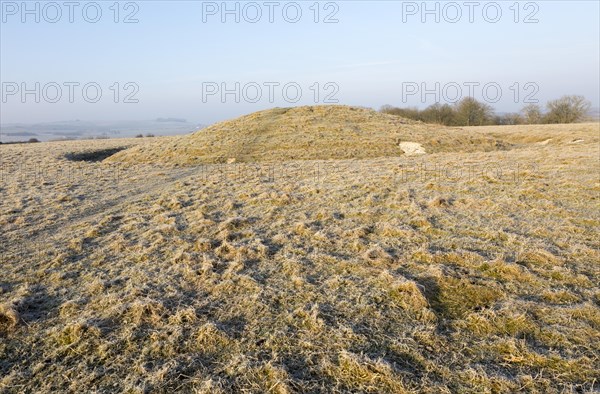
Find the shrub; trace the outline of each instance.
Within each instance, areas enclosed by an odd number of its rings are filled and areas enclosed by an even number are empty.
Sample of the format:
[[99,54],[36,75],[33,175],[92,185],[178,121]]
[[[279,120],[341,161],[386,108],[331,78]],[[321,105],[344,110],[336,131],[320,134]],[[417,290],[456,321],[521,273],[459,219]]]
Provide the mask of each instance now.
[[415,120],[421,120],[421,115],[420,111],[416,108],[402,108],[394,107],[386,105],[381,108],[380,112],[393,115],[399,116],[410,119]]
[[507,114],[499,115],[494,117],[493,124],[500,125],[517,125],[525,123],[522,117],[519,113],[505,113]]

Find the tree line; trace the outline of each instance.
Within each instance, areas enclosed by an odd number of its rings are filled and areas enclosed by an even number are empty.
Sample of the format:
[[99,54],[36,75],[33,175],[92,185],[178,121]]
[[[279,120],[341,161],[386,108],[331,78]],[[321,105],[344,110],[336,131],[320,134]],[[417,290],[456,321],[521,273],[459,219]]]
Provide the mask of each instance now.
[[490,105],[478,101],[470,96],[452,105],[436,103],[423,110],[414,107],[402,108],[386,105],[381,108],[380,112],[399,116],[428,123],[434,123],[449,126],[513,125],[524,124],[547,124],[574,123],[587,120],[591,103],[582,96],[571,95],[547,102],[544,112],[538,104],[529,104],[516,113],[496,114]]

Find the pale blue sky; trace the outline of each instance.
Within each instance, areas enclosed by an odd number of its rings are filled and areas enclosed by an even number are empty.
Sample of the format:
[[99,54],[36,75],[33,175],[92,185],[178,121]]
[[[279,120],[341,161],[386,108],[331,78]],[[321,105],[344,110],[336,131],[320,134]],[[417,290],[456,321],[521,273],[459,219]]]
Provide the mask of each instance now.
[[[403,83],[426,83],[432,90],[438,81],[441,88],[448,83],[463,85],[463,96],[469,92],[464,82],[494,83],[502,89],[502,98],[492,105],[498,112],[515,111],[522,107],[525,96],[530,93],[542,103],[565,94],[582,94],[598,108],[599,96],[600,9],[598,1],[535,1],[538,23],[522,23],[525,17],[536,9],[527,2],[518,3],[520,23],[514,23],[514,1],[499,2],[503,14],[498,23],[490,23],[482,17],[483,0],[474,11],[474,23],[468,22],[468,8],[459,0],[463,16],[456,24],[443,19],[442,9],[447,2],[439,2],[441,22],[435,23],[433,14],[422,24],[420,10],[403,22],[403,11],[412,11],[410,2],[390,1],[337,1],[337,24],[314,23],[313,1],[298,2],[304,14],[297,24],[286,22],[282,16],[283,1],[275,10],[275,23],[268,22],[268,8],[258,1],[264,14],[259,23],[234,22],[232,15],[222,24],[218,13],[203,23],[203,9],[209,3],[197,1],[138,1],[137,24],[113,23],[112,1],[99,2],[103,13],[99,23],[87,23],[82,16],[81,7],[74,10],[75,23],[69,23],[66,7],[58,23],[47,23],[40,11],[40,24],[30,14],[22,24],[20,8],[14,16],[13,3],[2,0],[0,78],[6,91],[8,83],[25,83],[32,89],[35,83],[97,82],[104,92],[98,103],[86,103],[77,87],[73,104],[67,100],[68,89],[64,87],[63,98],[56,103],[35,103],[32,94],[22,103],[19,95],[6,96],[1,109],[2,123],[71,120],[139,120],[160,117],[181,117],[195,122],[210,123],[268,107],[314,104],[313,83],[319,82],[322,102],[325,83],[334,83],[340,89],[335,96],[340,103],[378,108],[385,104],[425,107],[436,100],[431,94],[423,104],[419,94],[408,96],[403,104]],[[298,104],[287,103],[280,88],[275,88],[274,104],[267,101],[268,88],[263,86],[263,99],[256,103],[236,102],[231,94],[223,104],[218,96],[209,96],[203,103],[202,90],[205,82],[225,83],[233,89],[235,83],[297,83],[304,91]],[[110,87],[115,83],[135,82],[139,87],[138,103],[123,103],[123,90],[116,104]],[[336,8],[320,1],[320,20]],[[520,94],[516,104],[514,96],[515,83],[519,84]],[[135,8],[130,6],[128,10],[121,9],[120,19]],[[475,90],[475,98],[482,99],[480,87]],[[536,94],[532,86],[523,87],[529,82],[540,88]],[[488,17],[495,17],[490,7]],[[288,15],[295,16],[291,7]],[[248,2],[239,2],[241,8]]]

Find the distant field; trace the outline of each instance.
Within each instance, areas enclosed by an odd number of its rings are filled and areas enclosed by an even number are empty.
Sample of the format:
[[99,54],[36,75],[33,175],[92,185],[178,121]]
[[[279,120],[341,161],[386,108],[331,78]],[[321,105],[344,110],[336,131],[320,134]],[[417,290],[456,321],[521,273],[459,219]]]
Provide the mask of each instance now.
[[[317,135],[302,134],[301,126],[287,152],[283,147],[269,155],[276,133],[261,141],[252,133],[240,133],[237,145],[220,141],[222,128],[208,129],[186,137],[58,142],[0,146],[0,392],[205,392],[302,393],[307,392],[434,393],[595,392],[599,390],[600,352],[600,124],[486,127],[438,130],[433,126],[388,119],[398,132],[392,136],[374,126],[364,130],[369,143],[361,144],[361,131],[327,151]],[[408,157],[397,146],[402,141],[421,143],[428,154]],[[344,136],[351,124],[340,126],[340,134],[316,123],[306,127],[329,138]]]
[[144,121],[102,122],[68,121],[26,124],[0,124],[0,141],[4,143],[17,142],[25,142],[32,138],[42,141],[52,141],[102,138],[132,138],[139,134],[173,135],[186,134],[205,126],[199,124],[187,122],[183,119],[165,118]]

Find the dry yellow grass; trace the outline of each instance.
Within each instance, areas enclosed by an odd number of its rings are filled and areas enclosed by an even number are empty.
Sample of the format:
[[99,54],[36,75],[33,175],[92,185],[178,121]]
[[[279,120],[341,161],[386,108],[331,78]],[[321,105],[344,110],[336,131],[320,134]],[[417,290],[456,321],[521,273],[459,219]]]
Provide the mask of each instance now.
[[[385,151],[360,159],[278,161],[285,153],[259,163],[213,164],[175,168],[170,165],[123,162],[68,162],[64,153],[144,144],[132,152],[180,143],[181,139],[70,142],[0,147],[3,172],[0,187],[0,260],[0,392],[198,392],[202,393],[399,392],[451,393],[597,392],[600,366],[600,281],[598,124],[561,126],[473,128],[466,135],[478,134],[482,141],[505,141],[510,150],[480,151],[426,147],[433,153],[418,157],[392,156]],[[411,140],[427,145],[428,137],[418,140],[419,124]],[[28,170],[37,166],[44,169],[37,178]],[[456,141],[466,131],[454,128]],[[257,157],[251,150],[241,161]],[[57,170],[71,171],[72,176],[61,176]],[[585,141],[571,144],[568,136]]]
[[433,126],[363,108],[331,105],[272,109],[258,112],[214,125],[190,135],[168,140],[160,140],[154,144],[135,147],[110,158],[108,162],[187,164],[241,162],[276,162],[288,160],[337,159],[389,157],[396,157],[403,154],[400,143],[415,143],[423,145],[427,152],[480,151],[503,149],[507,147],[500,140],[472,131],[457,133],[455,129]]

